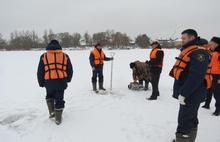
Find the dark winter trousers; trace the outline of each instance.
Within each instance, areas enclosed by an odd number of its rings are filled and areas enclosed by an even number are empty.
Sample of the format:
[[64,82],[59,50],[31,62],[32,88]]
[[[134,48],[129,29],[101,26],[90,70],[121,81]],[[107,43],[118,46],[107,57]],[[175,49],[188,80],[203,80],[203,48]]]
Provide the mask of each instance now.
[[97,76],[99,79],[99,83],[103,83],[104,78],[103,75],[103,66],[98,66],[100,67],[95,67],[95,70],[93,70],[92,83],[97,83]]
[[212,89],[214,96],[214,97],[216,101],[215,106],[217,110],[220,110],[220,84],[218,84],[218,78],[219,80],[218,75],[213,75],[213,82],[212,86],[213,84]]
[[209,106],[211,102],[212,98],[212,94],[213,94],[212,88],[210,89],[208,89],[207,92],[206,98],[205,105]]
[[216,101],[216,104],[215,102],[216,109],[220,110],[220,84],[216,83],[218,82],[218,75],[213,75],[212,88],[207,91],[207,95],[205,105],[208,105],[209,106],[211,102],[213,94],[214,94],[214,97]]
[[159,86],[160,73],[151,73],[152,75],[151,82],[153,91],[152,92],[152,96],[150,97],[155,97],[155,98],[160,95],[159,94],[158,84]]
[[177,133],[185,134],[189,134],[190,132],[196,128],[197,128],[199,122],[198,119],[198,111],[200,104],[188,104],[184,105],[180,105],[178,117],[178,122]]
[[47,93],[46,98],[47,99],[54,99],[55,101],[55,109],[60,109],[64,108],[65,101],[64,100],[64,90],[46,90]]

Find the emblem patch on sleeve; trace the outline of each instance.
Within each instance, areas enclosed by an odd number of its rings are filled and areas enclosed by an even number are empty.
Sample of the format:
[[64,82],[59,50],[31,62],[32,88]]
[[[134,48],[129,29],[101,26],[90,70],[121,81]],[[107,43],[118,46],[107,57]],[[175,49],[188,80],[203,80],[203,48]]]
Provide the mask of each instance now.
[[200,62],[206,61],[205,60],[205,56],[201,54],[198,54],[196,59]]

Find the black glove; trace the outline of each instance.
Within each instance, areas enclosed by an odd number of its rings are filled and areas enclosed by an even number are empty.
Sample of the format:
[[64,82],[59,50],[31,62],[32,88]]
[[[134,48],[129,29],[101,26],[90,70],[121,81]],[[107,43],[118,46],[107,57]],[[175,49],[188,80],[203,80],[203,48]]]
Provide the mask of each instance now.
[[112,58],[111,56],[110,60],[114,60],[113,56]]

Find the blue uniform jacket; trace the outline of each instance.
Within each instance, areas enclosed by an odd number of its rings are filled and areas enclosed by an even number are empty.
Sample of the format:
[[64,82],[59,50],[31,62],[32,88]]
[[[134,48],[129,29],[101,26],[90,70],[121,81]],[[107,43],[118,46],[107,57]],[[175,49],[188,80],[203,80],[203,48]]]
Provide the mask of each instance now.
[[[206,91],[205,76],[208,66],[208,65],[210,62],[210,56],[205,50],[199,49],[200,50],[196,50],[189,54],[190,62],[187,66],[185,70],[185,71],[182,72],[180,77],[179,80],[175,80],[173,88],[173,97],[176,98],[180,95],[184,96],[186,98],[185,102],[188,103],[192,104],[196,103],[200,103],[204,101],[206,97]],[[199,45],[198,40],[197,38],[196,40],[192,41],[186,45],[182,47],[181,51],[193,45]]]

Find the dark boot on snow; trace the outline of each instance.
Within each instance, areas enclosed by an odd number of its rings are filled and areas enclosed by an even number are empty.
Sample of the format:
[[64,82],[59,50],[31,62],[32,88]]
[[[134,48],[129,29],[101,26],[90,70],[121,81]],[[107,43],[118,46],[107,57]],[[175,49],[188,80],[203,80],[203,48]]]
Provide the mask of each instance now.
[[99,82],[99,90],[101,90],[105,91],[106,90],[103,86],[103,82]]
[[96,93],[100,92],[97,90],[97,84],[96,83],[92,83],[93,87],[93,91]]
[[159,95],[153,94],[152,94],[150,98],[147,99],[150,100],[157,100],[157,96]]
[[220,114],[220,110],[218,109],[217,108],[213,114],[215,116],[219,116]]
[[48,99],[46,100],[49,112],[49,118],[51,118],[55,117],[54,106],[54,99]]
[[148,98],[148,100],[157,100],[157,98],[155,97],[152,97]]
[[202,106],[202,108],[209,109],[210,109],[210,105],[206,104]]
[[145,91],[149,90],[149,88],[145,86],[144,88],[144,92]]
[[55,109],[55,122],[58,126],[59,125],[62,123],[62,115],[63,109]]
[[190,140],[189,135],[182,134],[178,133],[176,133],[176,139],[171,142],[190,142]]

